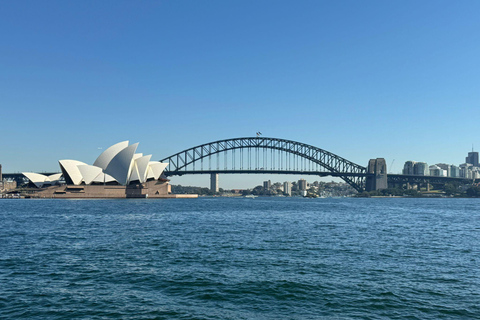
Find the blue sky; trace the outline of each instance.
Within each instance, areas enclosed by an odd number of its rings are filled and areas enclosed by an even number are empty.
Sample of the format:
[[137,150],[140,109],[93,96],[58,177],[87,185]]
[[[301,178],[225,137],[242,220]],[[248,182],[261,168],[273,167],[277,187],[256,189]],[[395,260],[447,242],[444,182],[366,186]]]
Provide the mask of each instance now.
[[[461,164],[473,145],[480,150],[480,139],[477,133],[480,98],[480,1],[121,1],[0,1],[0,159],[4,172],[37,171],[58,171],[58,159],[74,159],[92,163],[103,148],[123,140],[140,143],[139,151],[153,154],[153,159],[161,159],[182,150],[207,142],[228,138],[252,136],[259,130],[266,136],[300,141],[325,149],[364,166],[370,158],[385,157],[393,172],[399,172],[407,160]],[[225,188],[256,186],[266,178],[283,181],[281,176],[231,176],[219,178]],[[208,177],[173,178],[172,183],[207,185]]]

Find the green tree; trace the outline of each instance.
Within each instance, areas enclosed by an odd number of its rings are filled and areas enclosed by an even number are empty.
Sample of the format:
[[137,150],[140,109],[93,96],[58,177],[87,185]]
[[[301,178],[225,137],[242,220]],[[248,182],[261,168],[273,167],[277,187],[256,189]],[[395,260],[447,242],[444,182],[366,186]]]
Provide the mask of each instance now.
[[470,186],[472,187],[468,188],[466,192],[467,196],[472,197],[479,197],[480,195],[480,186],[474,185],[476,186]]
[[452,195],[458,193],[458,185],[451,183],[446,183],[444,186],[444,190],[447,196],[448,195]]
[[252,194],[255,195],[264,195],[264,190],[263,186],[259,185],[260,186],[256,186],[252,191]]

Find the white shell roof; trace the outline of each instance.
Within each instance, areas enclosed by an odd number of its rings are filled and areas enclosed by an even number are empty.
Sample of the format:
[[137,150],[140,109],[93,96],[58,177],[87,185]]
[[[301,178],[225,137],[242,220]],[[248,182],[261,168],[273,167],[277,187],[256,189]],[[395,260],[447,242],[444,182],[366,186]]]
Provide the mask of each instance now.
[[153,155],[148,155],[142,157],[135,160],[135,167],[136,167],[140,182],[143,183],[146,181],[147,177],[147,172],[149,165],[150,160],[152,156]]
[[[73,160],[60,160],[59,162],[62,169],[70,178],[75,185],[79,185],[83,182],[88,185],[94,182],[101,183],[115,181],[122,185],[126,185],[132,181],[138,181],[142,183],[151,178],[159,179],[163,171],[169,164],[151,161],[152,155],[143,156],[143,153],[135,153],[138,146],[138,142],[129,146],[127,141],[123,141],[108,148],[98,157],[93,165],[89,165],[79,161]],[[41,176],[31,176],[39,185],[44,183],[45,179],[49,179],[50,177],[43,179]],[[52,175],[51,179],[59,180],[59,173],[57,178]]]
[[91,184],[101,173],[102,175],[102,168],[94,166],[88,165],[79,165],[78,168],[83,177],[85,184]]
[[101,173],[91,182],[104,183],[106,183],[116,181],[115,178],[114,178],[107,174]]
[[149,165],[153,172],[154,178],[154,179],[158,180],[160,177],[165,168],[167,167],[169,163],[164,163],[158,162],[152,161],[154,162],[150,162]]
[[150,165],[149,166],[147,170],[147,174],[146,178],[147,180],[150,179],[154,179],[154,174],[152,169]]
[[62,174],[63,173],[56,173],[58,174],[53,174],[48,176],[49,181],[54,182],[58,181],[61,178]]
[[48,176],[41,174],[29,172],[22,172],[22,174],[28,178],[31,182],[35,184],[36,187],[41,188],[42,188],[45,183],[57,182],[61,177],[62,173],[53,174],[49,176]]
[[117,154],[128,146],[129,141],[124,141],[116,144],[106,149],[96,160],[93,165],[101,168],[105,170],[111,161]]
[[114,156],[112,160],[108,164],[107,168],[104,171],[105,173],[110,175],[116,179],[120,184],[125,185],[127,184],[130,175],[133,162],[132,159],[138,146],[138,142],[125,148]]
[[87,165],[87,164],[80,161],[74,160],[60,160],[59,162],[61,167],[65,170],[70,177],[74,185],[80,185],[83,180],[83,176],[78,168],[79,165]]
[[30,172],[22,172],[22,174],[28,178],[31,182],[35,184],[35,186],[39,188],[43,187],[44,183],[47,181],[48,177],[44,175]]

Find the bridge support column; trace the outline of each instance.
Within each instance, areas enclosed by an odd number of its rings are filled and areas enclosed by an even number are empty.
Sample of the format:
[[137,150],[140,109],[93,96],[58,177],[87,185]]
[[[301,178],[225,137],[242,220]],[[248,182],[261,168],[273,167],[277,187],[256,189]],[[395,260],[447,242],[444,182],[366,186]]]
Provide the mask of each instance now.
[[210,188],[212,192],[217,193],[219,192],[219,182],[218,178],[219,174],[212,173],[210,177],[211,181],[210,182]]
[[378,158],[376,159],[370,159],[367,169],[367,173],[371,175],[366,178],[366,191],[380,190],[388,188],[387,177],[387,169],[386,162],[384,158]]

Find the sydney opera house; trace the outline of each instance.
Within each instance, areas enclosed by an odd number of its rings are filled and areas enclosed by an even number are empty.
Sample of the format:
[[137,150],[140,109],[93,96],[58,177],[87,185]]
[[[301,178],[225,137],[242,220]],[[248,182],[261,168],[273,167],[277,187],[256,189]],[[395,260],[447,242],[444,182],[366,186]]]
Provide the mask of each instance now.
[[145,155],[136,152],[139,143],[129,145],[129,141],[123,141],[108,148],[98,157],[92,165],[76,160],[59,160],[61,173],[50,175],[45,175],[29,172],[23,172],[24,176],[28,178],[30,185],[39,189],[34,193],[37,197],[72,198],[167,198],[179,196],[170,194],[170,187],[166,178],[161,176],[168,164],[150,160],[153,155]]

